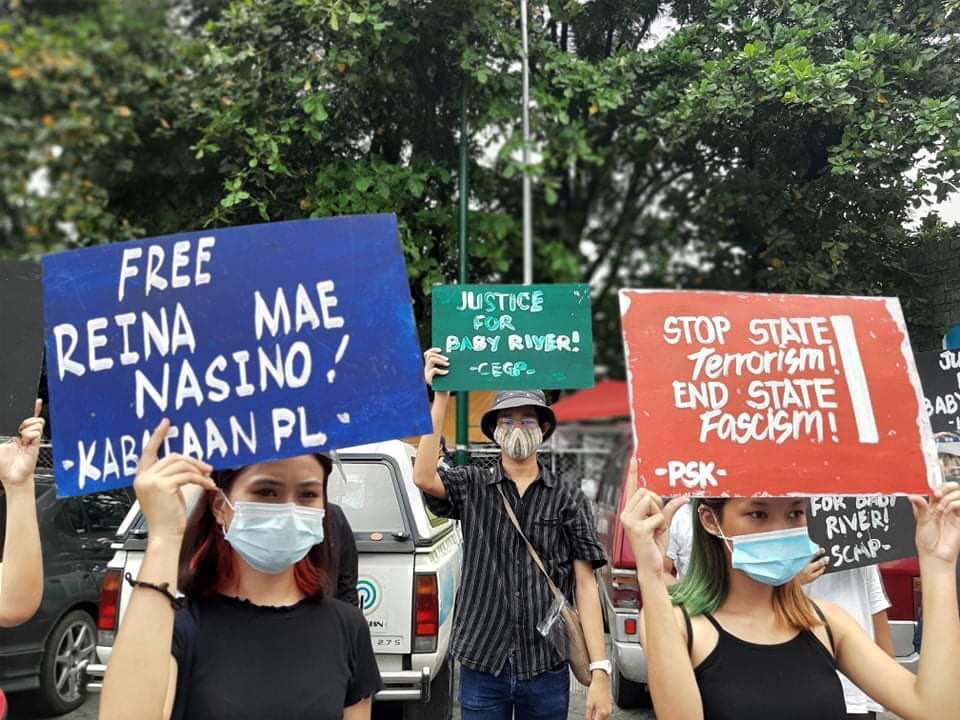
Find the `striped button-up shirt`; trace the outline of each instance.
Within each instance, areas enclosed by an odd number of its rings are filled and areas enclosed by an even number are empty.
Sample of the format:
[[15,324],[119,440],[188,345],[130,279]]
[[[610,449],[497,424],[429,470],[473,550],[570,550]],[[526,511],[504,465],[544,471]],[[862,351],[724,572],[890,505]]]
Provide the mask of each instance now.
[[498,674],[509,660],[516,678],[525,679],[562,667],[568,658],[538,632],[537,625],[547,617],[553,601],[547,582],[528,554],[526,546],[507,515],[497,488],[498,483],[512,506],[524,532],[540,556],[554,582],[572,603],[575,582],[573,560],[586,560],[596,569],[606,564],[605,552],[599,543],[587,501],[579,487],[560,481],[541,463],[539,476],[522,498],[499,462],[495,468],[484,469],[474,465],[437,469],[447,494],[445,501],[425,495],[427,506],[437,515],[460,520],[464,539],[464,552],[462,578],[456,606],[452,653],[463,665],[473,670]]

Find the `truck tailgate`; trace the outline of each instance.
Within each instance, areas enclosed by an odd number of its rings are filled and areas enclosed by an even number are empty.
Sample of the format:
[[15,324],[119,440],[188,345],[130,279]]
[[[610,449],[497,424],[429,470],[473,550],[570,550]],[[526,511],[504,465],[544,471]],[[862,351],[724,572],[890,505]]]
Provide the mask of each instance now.
[[369,627],[374,649],[377,654],[406,654],[412,651],[412,638],[414,553],[387,553],[381,554],[361,553],[359,559],[358,592],[361,607]]

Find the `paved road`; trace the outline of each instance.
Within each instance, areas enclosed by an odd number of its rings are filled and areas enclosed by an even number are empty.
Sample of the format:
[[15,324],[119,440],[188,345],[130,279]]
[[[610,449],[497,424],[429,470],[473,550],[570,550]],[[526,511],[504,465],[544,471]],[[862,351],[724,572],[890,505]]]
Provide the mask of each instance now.
[[[79,710],[67,715],[61,716],[61,720],[97,720],[98,704],[98,696],[94,695]],[[582,720],[584,716],[585,691],[577,684],[572,690],[570,710],[567,720]],[[46,720],[47,716],[36,715],[23,707],[24,703],[21,696],[15,696],[10,699],[12,713],[9,720]],[[621,710],[615,706],[611,720],[655,720],[655,715],[650,711],[636,710]],[[889,714],[882,714],[881,720],[898,720],[896,716]],[[455,720],[459,720],[460,715],[458,707],[454,713]]]
[[[97,715],[99,703],[96,696],[92,696],[79,710],[61,717],[61,720],[97,720]],[[584,716],[584,705],[585,695],[578,691],[571,694],[571,706],[569,720],[581,720]],[[655,720],[652,712],[632,711],[624,711],[615,708],[612,718],[619,720]],[[46,720],[46,716],[37,715],[27,711],[22,711],[18,709],[17,697],[11,698],[12,712],[9,720]],[[460,720],[459,707],[454,714],[455,720]]]
[[59,720],[97,720],[99,703],[98,696],[91,696],[81,708],[69,714],[61,716],[51,716],[35,712],[29,695],[16,694],[8,697],[10,708],[9,720],[47,720],[47,718],[58,717]]
[[45,715],[38,713],[34,710],[32,700],[29,693],[18,693],[6,696],[10,706],[10,720],[44,720],[55,717],[64,720],[97,720],[97,708],[101,705],[93,695],[78,709],[65,715]]

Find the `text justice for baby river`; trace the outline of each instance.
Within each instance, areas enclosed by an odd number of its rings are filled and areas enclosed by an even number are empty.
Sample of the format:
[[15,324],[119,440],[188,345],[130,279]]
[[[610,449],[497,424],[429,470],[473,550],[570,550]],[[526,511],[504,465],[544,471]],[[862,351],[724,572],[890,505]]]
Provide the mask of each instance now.
[[[418,350],[405,271],[392,215],[273,224],[143,241],[45,258],[44,275],[47,342],[58,486],[64,496],[130,484],[143,446],[160,417],[173,419],[164,450],[190,455],[223,467],[414,434],[429,426],[417,361]],[[378,265],[376,290],[356,277],[359,263]],[[383,337],[392,337],[391,348],[383,347]],[[393,305],[402,311],[382,312]]]
[[438,390],[475,390],[564,389],[592,387],[594,382],[592,342],[592,321],[589,286],[582,284],[502,285],[463,285],[437,285],[432,292],[432,321],[433,341],[451,360],[448,374],[435,378],[433,387]]
[[922,409],[919,386],[898,303],[886,299],[756,295],[667,291],[621,291],[622,315],[638,457],[644,481],[666,493],[689,492],[721,495],[838,492],[849,483],[850,494],[880,491],[887,483],[862,471],[871,466],[879,477],[889,477],[892,463],[920,480],[906,484],[921,488],[937,481],[931,434]]

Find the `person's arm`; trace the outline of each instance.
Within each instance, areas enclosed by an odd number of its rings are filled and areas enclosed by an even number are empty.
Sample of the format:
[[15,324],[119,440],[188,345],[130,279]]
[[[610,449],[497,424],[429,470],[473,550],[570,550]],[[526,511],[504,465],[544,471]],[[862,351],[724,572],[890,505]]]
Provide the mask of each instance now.
[[631,458],[628,487],[635,488],[621,513],[621,521],[634,554],[643,608],[640,615],[639,632],[647,663],[648,684],[658,720],[703,720],[702,702],[683,634],[663,578],[663,559],[665,555],[666,537],[673,515],[686,502],[686,498],[675,498],[664,508],[659,497],[645,488],[638,488],[636,459]]
[[348,658],[350,677],[347,684],[343,713],[344,720],[370,720],[371,714],[372,700],[384,687],[374,651],[368,625],[361,611],[355,607],[350,609],[353,626],[352,645],[349,649]]
[[[598,587],[592,563],[586,560],[574,560],[576,608],[579,614],[591,663],[606,658],[606,651],[602,612]],[[605,720],[613,712],[608,673],[596,669],[592,674],[586,702],[586,720]]]
[[[433,432],[420,438],[414,462],[414,480],[416,485],[423,493],[442,500],[446,498],[446,490],[442,481],[437,472],[437,461],[439,454],[442,429],[450,393],[437,391],[434,395],[431,411]],[[449,365],[447,358],[441,355],[438,348],[431,348],[425,352],[425,377],[427,384],[431,385],[435,376],[448,374],[448,370],[443,369]]]
[[42,403],[37,399],[34,417],[24,420],[19,429],[19,437],[0,446],[0,482],[7,497],[6,522],[2,562],[0,566],[0,627],[11,627],[27,621],[35,614],[41,604],[44,581],[42,556],[36,506],[34,475],[44,423],[40,415]]
[[936,717],[960,717],[960,685],[946,669],[954,666],[956,650],[960,645],[960,609],[957,596],[956,571],[957,557],[960,550],[960,484],[951,482],[936,490],[930,502],[919,496],[910,496],[917,522],[916,541],[920,564],[924,606],[924,618],[919,666],[916,677],[905,669],[876,644],[852,618],[840,609],[825,603],[830,609],[828,616],[836,638],[839,669],[869,696],[905,720],[923,720]]
[[829,562],[824,549],[820,548],[817,554],[800,573],[798,577],[802,585],[809,585],[825,574],[826,569]]
[[888,617],[887,611],[885,610],[872,615],[872,619],[874,632],[874,638],[877,645],[892,658],[896,658],[896,651],[893,642]]
[[679,513],[676,513],[671,521],[663,564],[664,576],[664,582],[669,586],[678,583],[676,560],[679,556],[680,551],[679,542],[679,537],[680,533],[675,532],[675,527],[678,521]]
[[372,703],[372,699],[368,697],[353,705],[343,709],[343,720],[370,720],[371,716]]
[[887,610],[891,607],[878,566],[873,565],[864,568],[873,626],[873,633],[875,641],[890,657],[896,658],[896,652],[893,642],[887,614]]
[[[119,630],[105,677],[100,706],[100,720],[124,719],[134,717],[146,720],[166,720],[173,706],[176,669],[171,653],[175,611],[169,598],[154,589],[135,586]],[[180,487],[193,484],[212,491],[217,490],[209,476],[210,466],[187,456],[170,455],[158,461],[157,455],[170,424],[165,419],[154,432],[143,452],[134,485],[149,531],[144,559],[137,579],[157,585],[167,584],[172,593],[176,590],[180,549],[186,524],[185,502]]]
[[673,560],[668,557],[664,559],[664,569],[663,580],[665,585],[669,587],[678,583],[678,579],[676,575],[676,568]]
[[337,548],[339,557],[336,596],[340,600],[356,606],[358,602],[357,582],[358,578],[358,554],[353,532],[345,515],[339,506],[332,505],[331,509],[337,528]]
[[[603,615],[600,596],[595,571],[606,565],[607,559],[605,551],[599,540],[590,504],[582,490],[576,489],[573,512],[565,516],[563,532],[568,541],[574,568],[575,590],[575,600],[585,638],[590,662],[607,659],[603,624]],[[605,720],[613,710],[609,684],[609,675],[600,669],[592,672],[592,677],[586,700],[585,713],[586,720]]]

